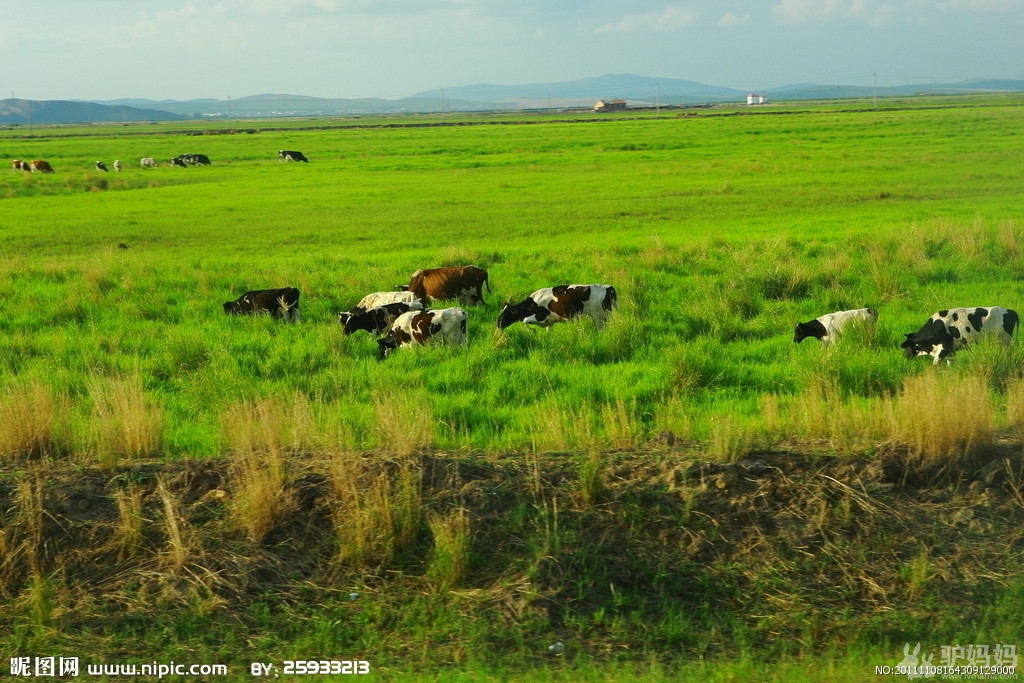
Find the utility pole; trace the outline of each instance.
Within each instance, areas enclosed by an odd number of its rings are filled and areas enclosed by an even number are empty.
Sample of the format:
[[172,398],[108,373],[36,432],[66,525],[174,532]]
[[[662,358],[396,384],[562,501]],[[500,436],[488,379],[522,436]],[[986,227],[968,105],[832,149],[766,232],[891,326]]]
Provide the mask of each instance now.
[[443,86],[440,90],[441,100],[441,107],[442,121],[444,121],[446,114],[445,95]]
[[231,100],[231,96],[229,94],[227,97],[227,104],[229,129],[233,127],[232,120]]
[[877,110],[877,73],[873,73],[873,105],[875,110]]
[[660,81],[656,83],[656,116],[660,118]]

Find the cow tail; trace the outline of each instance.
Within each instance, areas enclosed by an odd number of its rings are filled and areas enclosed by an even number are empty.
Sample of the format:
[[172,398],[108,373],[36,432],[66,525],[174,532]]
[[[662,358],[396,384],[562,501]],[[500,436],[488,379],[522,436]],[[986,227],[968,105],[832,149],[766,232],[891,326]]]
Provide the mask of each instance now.
[[605,297],[602,305],[605,310],[613,310],[617,308],[617,294],[615,288],[609,285],[607,288]]
[[489,285],[489,275],[485,270],[483,283],[486,285],[488,293],[491,293],[491,289]]

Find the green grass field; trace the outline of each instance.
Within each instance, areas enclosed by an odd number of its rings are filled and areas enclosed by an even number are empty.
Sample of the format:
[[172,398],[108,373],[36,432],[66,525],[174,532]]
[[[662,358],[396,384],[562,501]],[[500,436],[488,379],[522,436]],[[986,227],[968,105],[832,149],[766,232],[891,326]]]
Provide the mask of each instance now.
[[[942,586],[858,606],[793,636],[794,622],[752,613],[783,609],[777,600],[748,605],[740,597],[749,569],[719,567],[711,583],[731,594],[733,609],[712,599],[690,615],[645,603],[643,589],[680,599],[672,568],[654,569],[658,532],[638,532],[645,550],[627,594],[580,598],[557,625],[540,621],[526,629],[539,637],[590,638],[568,674],[533,657],[514,626],[483,626],[468,594],[518,581],[497,563],[515,565],[523,550],[510,541],[491,554],[478,545],[497,530],[523,539],[532,580],[548,571],[540,557],[562,558],[567,586],[620,582],[589,563],[615,554],[598,543],[588,560],[585,530],[603,501],[629,538],[645,503],[612,475],[616,454],[650,452],[651,466],[670,470],[684,459],[732,464],[762,452],[796,451],[814,458],[862,459],[897,450],[925,485],[960,491],[1000,444],[1019,441],[1024,417],[1023,347],[981,346],[938,368],[901,357],[900,341],[942,307],[1002,305],[1024,311],[1021,97],[895,99],[876,110],[859,102],[601,116],[586,114],[237,123],[234,135],[161,124],[0,130],[0,157],[50,160],[55,174],[0,173],[0,451],[7,531],[3,596],[23,606],[0,624],[20,647],[69,643],[129,653],[131,620],[74,641],[40,605],[63,593],[65,621],[108,608],[82,606],[79,582],[31,523],[32,485],[51,468],[107,473],[113,543],[213,553],[212,541],[183,540],[172,525],[174,502],[147,473],[133,537],[129,479],[154,463],[225,463],[230,502],[216,512],[217,534],[256,549],[237,575],[258,570],[271,546],[296,550],[279,532],[297,503],[280,492],[302,471],[328,472],[334,520],[344,513],[391,530],[383,536],[323,533],[333,560],[291,577],[284,607],[252,586],[222,591],[203,580],[168,602],[184,612],[157,620],[176,635],[145,639],[146,652],[224,654],[242,642],[202,636],[205,624],[237,612],[263,650],[284,656],[295,642],[317,657],[341,646],[378,649],[396,672],[411,659],[427,668],[470,663],[485,671],[485,648],[512,654],[495,681],[517,669],[602,680],[598,662],[615,662],[617,679],[681,665],[692,657],[724,657],[719,673],[694,670],[700,680],[741,680],[761,657],[795,668],[826,651],[836,667],[853,653],[898,653],[927,620],[883,618],[870,610],[927,603]],[[336,317],[367,293],[403,285],[416,268],[472,263],[490,270],[488,305],[469,309],[469,347],[404,349],[380,363],[373,337],[343,336]],[[523,491],[508,495],[509,518],[500,523],[442,485],[421,514],[405,495],[400,463],[423,457],[447,457],[470,468],[522,463]],[[594,282],[615,285],[621,308],[604,331],[585,320],[545,330],[495,327],[502,304],[549,285]],[[960,624],[949,614],[927,627],[930,637],[1021,636],[1009,614],[1019,606],[1020,532],[1007,543],[998,578],[977,578],[980,598]],[[316,585],[359,584],[338,566],[418,576],[435,590],[399,581],[400,597],[331,637],[325,632],[350,606],[306,593]],[[849,335],[835,348],[791,341],[794,324],[831,311],[867,306],[880,310],[878,329]],[[301,289],[302,324],[223,316],[221,304],[249,290],[283,286]],[[381,460],[392,479],[371,502],[378,471],[338,454]],[[166,160],[191,151],[210,155],[210,167],[174,168]],[[801,646],[774,645],[764,619],[775,619]],[[277,149],[301,149],[311,164],[280,163]],[[130,606],[142,616],[165,603],[155,593]],[[712,561],[681,558],[690,582]],[[122,173],[96,173],[93,161],[124,161]],[[188,560],[165,560],[163,574],[187,575]],[[650,495],[663,494],[660,476],[639,478]],[[1011,485],[1005,499],[1019,518],[1024,501]],[[309,629],[280,628],[292,617],[308,621]],[[138,168],[145,155],[163,161],[157,169]],[[225,133],[224,122],[190,124]],[[599,631],[618,649],[601,651]],[[569,556],[550,544],[579,545]],[[345,477],[363,486],[346,493]]]

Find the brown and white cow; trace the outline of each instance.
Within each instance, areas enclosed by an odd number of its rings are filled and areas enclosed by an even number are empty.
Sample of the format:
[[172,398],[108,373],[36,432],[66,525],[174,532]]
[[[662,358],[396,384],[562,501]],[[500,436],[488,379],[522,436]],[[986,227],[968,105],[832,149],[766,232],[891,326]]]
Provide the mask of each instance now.
[[283,319],[287,322],[296,322],[300,319],[299,302],[300,293],[298,289],[291,287],[274,289],[250,291],[233,301],[225,302],[223,306],[225,314],[234,315],[258,315],[267,314],[278,319]]
[[27,172],[31,170],[31,166],[29,162],[17,159],[12,161],[12,169],[15,171],[23,171]]
[[383,360],[394,350],[400,347],[433,344],[445,344],[453,346],[466,345],[467,314],[462,308],[451,308],[423,311],[412,311],[402,314],[395,320],[386,336],[378,340],[379,359]]
[[933,357],[933,365],[938,365],[941,359],[946,359],[948,363],[951,356],[983,336],[997,336],[1005,347],[1012,342],[1012,336],[1019,324],[1019,317],[1016,311],[999,306],[995,307],[972,307],[941,310],[932,315],[926,323],[915,333],[907,333],[901,346],[907,359],[912,359],[918,356],[929,355]]
[[48,173],[55,173],[50,163],[44,160],[35,160],[31,162],[30,167],[31,172]]
[[557,286],[538,290],[522,301],[516,304],[506,304],[502,310],[497,323],[500,330],[518,322],[545,327],[577,317],[587,315],[593,318],[598,329],[602,328],[617,305],[617,294],[613,286],[599,284],[574,284]]
[[484,284],[490,290],[487,271],[474,265],[469,266],[443,267],[417,270],[412,276],[406,290],[415,294],[419,299],[457,299],[464,305],[485,304],[482,294]]

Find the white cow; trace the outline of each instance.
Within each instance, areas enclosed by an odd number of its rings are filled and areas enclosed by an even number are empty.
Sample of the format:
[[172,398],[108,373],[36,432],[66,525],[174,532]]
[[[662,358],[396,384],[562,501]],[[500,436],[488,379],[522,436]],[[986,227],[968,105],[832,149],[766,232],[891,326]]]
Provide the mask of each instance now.
[[421,299],[415,293],[408,291],[385,291],[383,292],[374,292],[363,297],[351,312],[354,312],[356,308],[365,311],[392,303],[410,303]]
[[140,158],[140,166],[143,168],[154,168],[158,166],[158,165],[155,159],[150,157]]
[[835,343],[845,326],[856,323],[872,326],[877,322],[878,314],[874,308],[862,308],[835,312],[824,315],[805,323],[797,323],[794,335],[794,342],[799,343],[807,337],[815,337],[825,344]]

